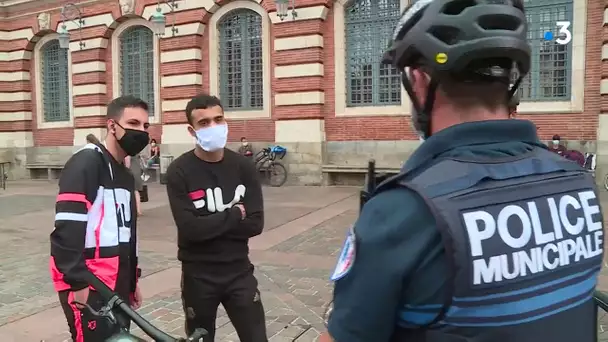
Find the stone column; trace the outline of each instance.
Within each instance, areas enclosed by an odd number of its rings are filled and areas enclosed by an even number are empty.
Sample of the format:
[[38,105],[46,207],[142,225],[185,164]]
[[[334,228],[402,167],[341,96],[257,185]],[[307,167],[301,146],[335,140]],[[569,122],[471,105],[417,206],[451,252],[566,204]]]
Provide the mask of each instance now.
[[323,61],[324,49],[323,29],[328,10],[324,5],[296,9],[298,16],[294,19],[290,13],[282,22],[273,11],[269,14],[273,25],[273,54],[272,63],[274,70],[274,105],[273,118],[275,122],[275,143],[287,147],[288,151],[285,162],[289,172],[289,183],[304,185],[318,185],[322,183],[322,170],[325,135],[325,122],[324,118],[325,100],[324,81],[325,73]]

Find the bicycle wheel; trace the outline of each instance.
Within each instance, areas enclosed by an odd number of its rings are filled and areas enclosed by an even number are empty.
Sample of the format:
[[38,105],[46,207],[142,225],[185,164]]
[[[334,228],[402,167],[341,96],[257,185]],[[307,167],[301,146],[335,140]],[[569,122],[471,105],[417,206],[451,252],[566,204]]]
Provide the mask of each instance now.
[[267,170],[267,175],[269,184],[274,187],[279,187],[285,184],[287,177],[287,171],[284,165],[278,162],[272,162],[269,166]]
[[270,177],[269,170],[271,164],[270,160],[266,159],[262,160],[260,160],[256,165],[255,167],[260,180],[261,185],[268,185]]
[[595,291],[594,297],[597,307],[598,311],[597,322],[597,342],[608,342],[608,294],[601,291]]

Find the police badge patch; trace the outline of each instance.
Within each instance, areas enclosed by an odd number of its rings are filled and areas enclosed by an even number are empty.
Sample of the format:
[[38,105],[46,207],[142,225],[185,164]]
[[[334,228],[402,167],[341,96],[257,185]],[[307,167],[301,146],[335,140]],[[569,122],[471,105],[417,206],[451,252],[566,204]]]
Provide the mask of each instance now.
[[356,240],[353,226],[351,226],[349,230],[343,246],[336,266],[330,278],[331,281],[336,281],[344,277],[351,269],[354,263],[356,252]]

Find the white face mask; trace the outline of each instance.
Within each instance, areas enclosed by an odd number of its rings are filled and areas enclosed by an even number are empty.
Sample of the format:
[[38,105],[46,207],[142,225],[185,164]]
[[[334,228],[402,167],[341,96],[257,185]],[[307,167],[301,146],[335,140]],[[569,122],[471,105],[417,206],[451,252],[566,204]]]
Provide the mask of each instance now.
[[248,142],[242,142],[243,147],[244,146],[247,146],[248,144]]
[[224,148],[227,142],[228,128],[226,123],[215,125],[210,127],[202,128],[196,131],[196,137],[198,145],[204,150],[208,152],[214,152]]
[[555,145],[557,145],[561,142],[558,140],[554,140],[551,142]]

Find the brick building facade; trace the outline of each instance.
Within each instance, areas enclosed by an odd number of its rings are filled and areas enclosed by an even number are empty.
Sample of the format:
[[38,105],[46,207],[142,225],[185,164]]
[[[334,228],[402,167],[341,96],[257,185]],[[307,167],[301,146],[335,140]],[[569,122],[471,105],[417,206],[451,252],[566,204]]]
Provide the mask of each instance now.
[[[389,32],[408,0],[295,0],[297,16],[279,19],[273,0],[176,0],[173,10],[164,1],[150,0],[73,0],[74,6],[63,0],[0,0],[0,158],[11,162],[10,177],[27,177],[26,165],[62,163],[89,132],[103,137],[105,105],[111,98],[129,92],[153,103],[151,135],[161,143],[162,153],[177,154],[191,147],[193,142],[186,132],[185,104],[200,91],[221,95],[230,123],[230,141],[235,142],[243,135],[260,145],[276,142],[288,147],[287,162],[294,182],[316,185],[323,180],[322,166],[362,166],[372,154],[380,166],[397,167],[418,144],[409,124],[409,103],[394,71],[378,66],[379,54],[387,42],[377,37]],[[530,20],[530,37],[534,52],[532,74],[524,84],[520,117],[535,121],[543,138],[558,133],[574,145],[603,155],[601,142],[608,139],[607,122],[603,113],[608,111],[608,70],[608,32],[608,1],[526,0]],[[543,31],[557,31],[556,21],[571,21],[572,42],[565,46],[542,41]],[[158,6],[168,19],[165,34],[160,37],[154,34],[149,19]],[[72,41],[67,51],[57,45],[58,32],[65,23]],[[62,18],[61,7],[68,9],[71,21]]]

